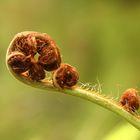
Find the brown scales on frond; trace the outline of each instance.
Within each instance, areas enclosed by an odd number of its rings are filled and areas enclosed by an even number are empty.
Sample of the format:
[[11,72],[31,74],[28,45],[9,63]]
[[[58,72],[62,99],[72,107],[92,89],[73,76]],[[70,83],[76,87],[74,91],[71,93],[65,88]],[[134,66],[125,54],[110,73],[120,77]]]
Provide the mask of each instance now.
[[136,89],[130,88],[131,89],[127,89],[123,94],[120,100],[120,104],[127,110],[131,112],[131,111],[134,112],[139,109],[140,105],[140,101],[139,97],[138,92]]
[[[59,49],[55,43],[48,35],[44,33],[32,32],[24,32],[17,34],[17,35],[12,42],[8,53],[9,55],[8,60],[8,64],[11,68],[16,74],[21,74],[26,71],[27,75],[26,76],[30,78],[28,79],[35,81],[39,81],[45,78],[45,70],[48,71],[53,71],[57,69],[60,66],[61,62],[61,58]],[[36,60],[35,56],[38,52],[38,57]]]
[[61,66],[54,72],[53,77],[53,82],[56,87],[61,88],[69,88],[75,85],[77,82],[79,78],[78,72],[77,72],[76,68],[75,68],[72,66],[68,64],[61,64]]

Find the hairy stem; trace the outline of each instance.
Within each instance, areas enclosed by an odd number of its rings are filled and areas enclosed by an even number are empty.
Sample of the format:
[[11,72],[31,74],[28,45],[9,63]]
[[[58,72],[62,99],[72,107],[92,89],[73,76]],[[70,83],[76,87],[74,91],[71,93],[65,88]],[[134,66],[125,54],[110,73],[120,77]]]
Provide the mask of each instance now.
[[110,99],[94,91],[88,91],[79,87],[75,87],[72,89],[59,89],[53,86],[52,81],[46,81],[46,80],[43,82],[35,82],[28,80],[25,78],[18,75],[16,75],[13,73],[16,78],[22,82],[31,86],[34,87],[42,89],[48,91],[48,90],[60,92],[65,94],[79,97],[86,100],[90,101],[103,107],[119,115],[130,123],[139,130],[140,130],[140,121],[139,117],[127,111],[121,106],[116,102],[112,100],[114,99]]

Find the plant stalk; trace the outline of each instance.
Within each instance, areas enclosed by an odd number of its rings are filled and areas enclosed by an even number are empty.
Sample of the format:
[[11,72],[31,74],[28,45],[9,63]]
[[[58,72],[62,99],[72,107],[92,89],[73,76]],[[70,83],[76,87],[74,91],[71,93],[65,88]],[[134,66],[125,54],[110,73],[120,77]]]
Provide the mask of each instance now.
[[138,116],[133,113],[133,114],[124,109],[121,105],[112,99],[106,97],[101,94],[98,93],[94,91],[88,91],[85,89],[79,88],[81,87],[75,86],[74,88],[70,89],[59,89],[55,87],[54,86],[51,80],[50,81],[46,80],[43,82],[34,82],[27,79],[25,78],[27,77],[22,77],[16,74],[15,74],[11,71],[17,79],[24,83],[36,88],[42,89],[48,91],[55,91],[60,92],[64,94],[70,95],[82,98],[82,99],[87,100],[94,103],[99,105],[115,113],[120,116],[126,120],[136,128],[139,130],[140,130],[140,121],[139,116]]

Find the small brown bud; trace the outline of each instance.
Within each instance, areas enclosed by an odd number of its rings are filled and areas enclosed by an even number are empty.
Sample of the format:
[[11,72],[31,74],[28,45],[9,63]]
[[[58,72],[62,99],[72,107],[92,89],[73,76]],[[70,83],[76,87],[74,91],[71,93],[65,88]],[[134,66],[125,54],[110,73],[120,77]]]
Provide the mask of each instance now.
[[74,86],[74,84],[75,86],[79,78],[78,72],[77,72],[76,68],[68,64],[61,64],[61,66],[54,72],[53,76],[53,80],[54,86],[58,87],[59,88],[70,88]]
[[33,62],[35,63],[31,63],[33,64],[31,65],[29,70],[28,73],[29,78],[34,81],[39,81],[44,79],[45,77],[45,73],[44,69],[40,66],[40,64]]
[[35,37],[30,35],[29,33],[28,35],[19,37],[15,40],[13,49],[15,49],[12,51],[18,51],[23,53],[27,56],[30,55],[34,56],[36,53],[36,49],[35,45],[36,47]]
[[49,47],[43,50],[41,55],[40,55],[38,59],[38,63],[42,66],[43,66],[44,69],[48,71],[52,71],[57,69],[60,65],[61,63],[61,59],[59,51],[57,48],[53,48]]
[[120,100],[120,104],[126,108],[124,109],[126,109],[131,112],[131,111],[134,112],[139,109],[140,103],[138,92],[136,89],[130,88],[131,89],[127,89],[123,94]]
[[15,73],[19,74],[24,72],[28,70],[30,66],[31,62],[30,57],[26,57],[25,55],[21,53],[16,53],[16,52],[12,54],[9,56],[7,63],[8,63],[8,64]]

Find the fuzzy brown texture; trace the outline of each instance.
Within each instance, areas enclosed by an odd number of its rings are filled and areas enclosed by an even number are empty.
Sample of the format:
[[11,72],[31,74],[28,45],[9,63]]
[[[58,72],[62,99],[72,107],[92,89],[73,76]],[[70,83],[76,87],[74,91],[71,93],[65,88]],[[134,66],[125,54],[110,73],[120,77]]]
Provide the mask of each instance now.
[[23,36],[16,39],[14,43],[13,51],[18,51],[23,53],[27,56],[30,55],[34,56],[36,53],[36,46],[35,48],[36,43],[34,39],[34,37],[29,34],[30,35]]
[[15,73],[19,74],[22,73],[26,71],[30,68],[31,61],[30,58],[25,56],[25,55],[20,54],[16,54],[14,55],[9,58],[7,64],[8,62],[8,66],[9,64],[11,68]]
[[39,65],[41,64],[36,63],[32,63],[28,72],[28,75],[31,80],[35,81],[39,81],[45,78],[45,73],[44,69]]
[[49,47],[45,49],[43,49],[42,54],[43,55],[40,55],[38,59],[38,64],[39,62],[41,66],[42,65],[45,70],[50,71],[56,70],[60,65],[61,63],[61,59],[59,51],[57,48],[53,48]]
[[48,71],[52,71],[57,69],[60,65],[61,63],[61,59],[60,52],[54,41],[50,39],[44,38],[41,36],[40,36],[36,38],[36,41],[37,51],[40,55],[38,59],[38,63],[40,63],[41,67],[42,65],[44,69]]
[[50,42],[49,41],[42,38],[36,38],[36,41],[37,45],[36,43],[37,48],[37,52],[40,54],[42,54],[44,52],[43,49],[48,48],[50,46]]
[[131,88],[127,90],[123,93],[123,94],[120,100],[120,104],[125,107],[128,111],[130,111],[134,112],[139,109],[140,103],[138,92],[136,89]]
[[67,64],[63,64],[54,72],[53,76],[53,80],[54,84],[56,87],[65,88],[70,88],[74,86],[78,82],[79,76],[77,71],[76,68],[75,68],[72,66]]

